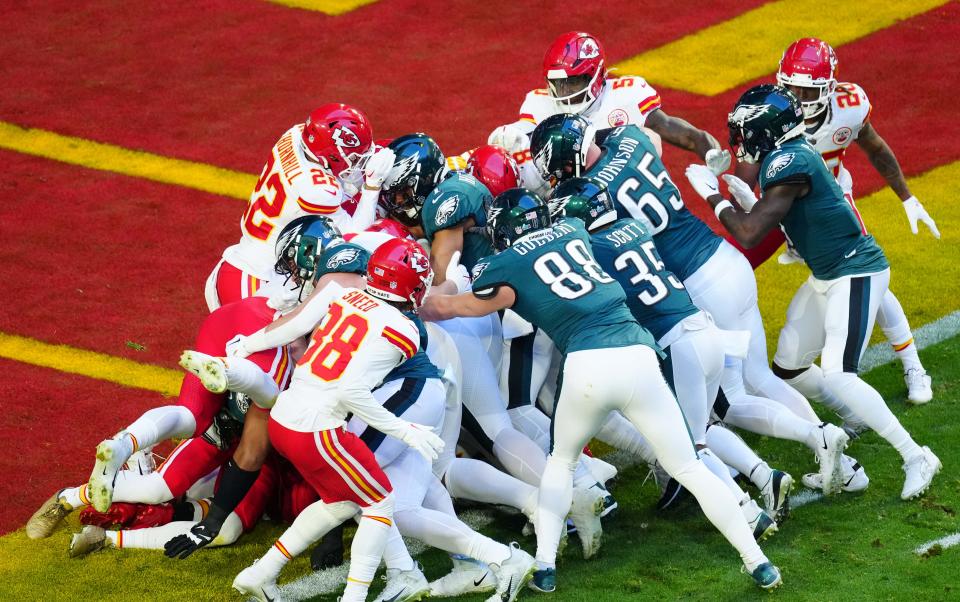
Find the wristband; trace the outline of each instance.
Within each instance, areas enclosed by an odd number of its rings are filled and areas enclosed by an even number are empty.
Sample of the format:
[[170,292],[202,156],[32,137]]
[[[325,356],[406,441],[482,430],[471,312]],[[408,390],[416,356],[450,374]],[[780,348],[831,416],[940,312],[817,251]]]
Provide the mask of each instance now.
[[732,203],[728,200],[724,199],[714,207],[714,213],[718,220],[720,219],[720,215],[723,210],[733,207]]

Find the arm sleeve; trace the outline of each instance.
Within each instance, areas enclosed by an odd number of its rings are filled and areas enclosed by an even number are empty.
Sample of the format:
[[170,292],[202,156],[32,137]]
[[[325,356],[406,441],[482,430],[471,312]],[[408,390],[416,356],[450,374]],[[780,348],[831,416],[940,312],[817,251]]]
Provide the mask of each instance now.
[[331,282],[318,292],[310,297],[301,307],[299,312],[284,323],[271,330],[262,329],[247,337],[245,344],[246,349],[251,353],[279,347],[311,332],[323,318],[326,314],[332,299],[342,293],[344,289],[338,284]]
[[372,395],[372,391],[390,371],[406,359],[405,354],[398,348],[384,339],[369,342],[366,348],[356,355],[341,376],[338,391],[338,400],[341,405],[372,427],[389,435],[401,438],[408,426],[408,422],[399,418],[382,406]]

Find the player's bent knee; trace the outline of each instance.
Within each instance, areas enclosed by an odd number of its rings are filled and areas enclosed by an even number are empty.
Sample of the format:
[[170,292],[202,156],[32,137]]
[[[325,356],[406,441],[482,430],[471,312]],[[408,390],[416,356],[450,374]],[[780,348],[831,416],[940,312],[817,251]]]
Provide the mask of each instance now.
[[381,517],[391,519],[394,513],[395,503],[393,494],[388,494],[379,501],[362,508],[361,510],[363,517]]

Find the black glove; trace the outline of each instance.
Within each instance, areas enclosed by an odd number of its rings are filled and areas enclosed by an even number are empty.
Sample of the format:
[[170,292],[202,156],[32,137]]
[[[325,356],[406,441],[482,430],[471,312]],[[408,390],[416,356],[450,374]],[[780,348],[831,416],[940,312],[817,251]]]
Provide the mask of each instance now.
[[218,524],[216,522],[210,523],[205,519],[192,527],[189,533],[179,535],[166,542],[164,549],[165,555],[170,558],[174,558],[185,559],[197,550],[209,544],[215,539],[219,532],[222,522]]

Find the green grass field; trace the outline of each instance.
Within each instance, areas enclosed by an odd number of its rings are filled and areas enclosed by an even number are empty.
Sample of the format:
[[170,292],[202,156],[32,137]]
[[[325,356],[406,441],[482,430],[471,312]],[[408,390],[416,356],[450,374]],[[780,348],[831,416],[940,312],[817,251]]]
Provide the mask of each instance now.
[[[959,531],[956,511],[960,504],[960,482],[953,467],[960,465],[955,426],[960,420],[960,375],[952,368],[960,362],[960,338],[956,337],[921,352],[928,370],[936,376],[934,401],[923,407],[908,407],[899,366],[886,365],[867,374],[917,440],[934,448],[946,467],[920,501],[903,502],[898,498],[903,476],[898,455],[872,433],[861,437],[847,450],[864,464],[872,481],[867,491],[798,506],[778,534],[763,544],[766,552],[782,569],[785,585],[771,595],[760,591],[739,570],[738,558],[691,502],[662,516],[651,509],[659,493],[651,480],[644,485],[645,468],[637,466],[623,470],[613,490],[621,509],[609,521],[602,551],[594,561],[579,560],[578,542],[573,539],[559,565],[559,583],[553,601],[647,599],[742,600],[773,596],[783,600],[902,599],[941,600],[960,598],[956,570],[960,565],[960,547],[934,551],[923,558],[913,552],[920,544]],[[0,600],[114,599],[133,600],[238,600],[230,588],[233,575],[265,551],[282,527],[265,524],[230,548],[205,550],[184,561],[165,560],[160,552],[104,550],[79,561],[66,557],[72,523],[47,540],[29,541],[21,530],[0,538]],[[813,458],[796,444],[765,439],[747,438],[771,465],[787,470],[797,477],[814,469]],[[516,540],[528,551],[536,547],[532,538],[520,537],[520,517],[497,513],[485,532],[503,541]],[[420,555],[429,579],[438,577],[449,567],[445,555],[433,550]],[[298,558],[282,575],[283,584],[310,574],[308,558]],[[334,600],[335,593],[312,599]]]

